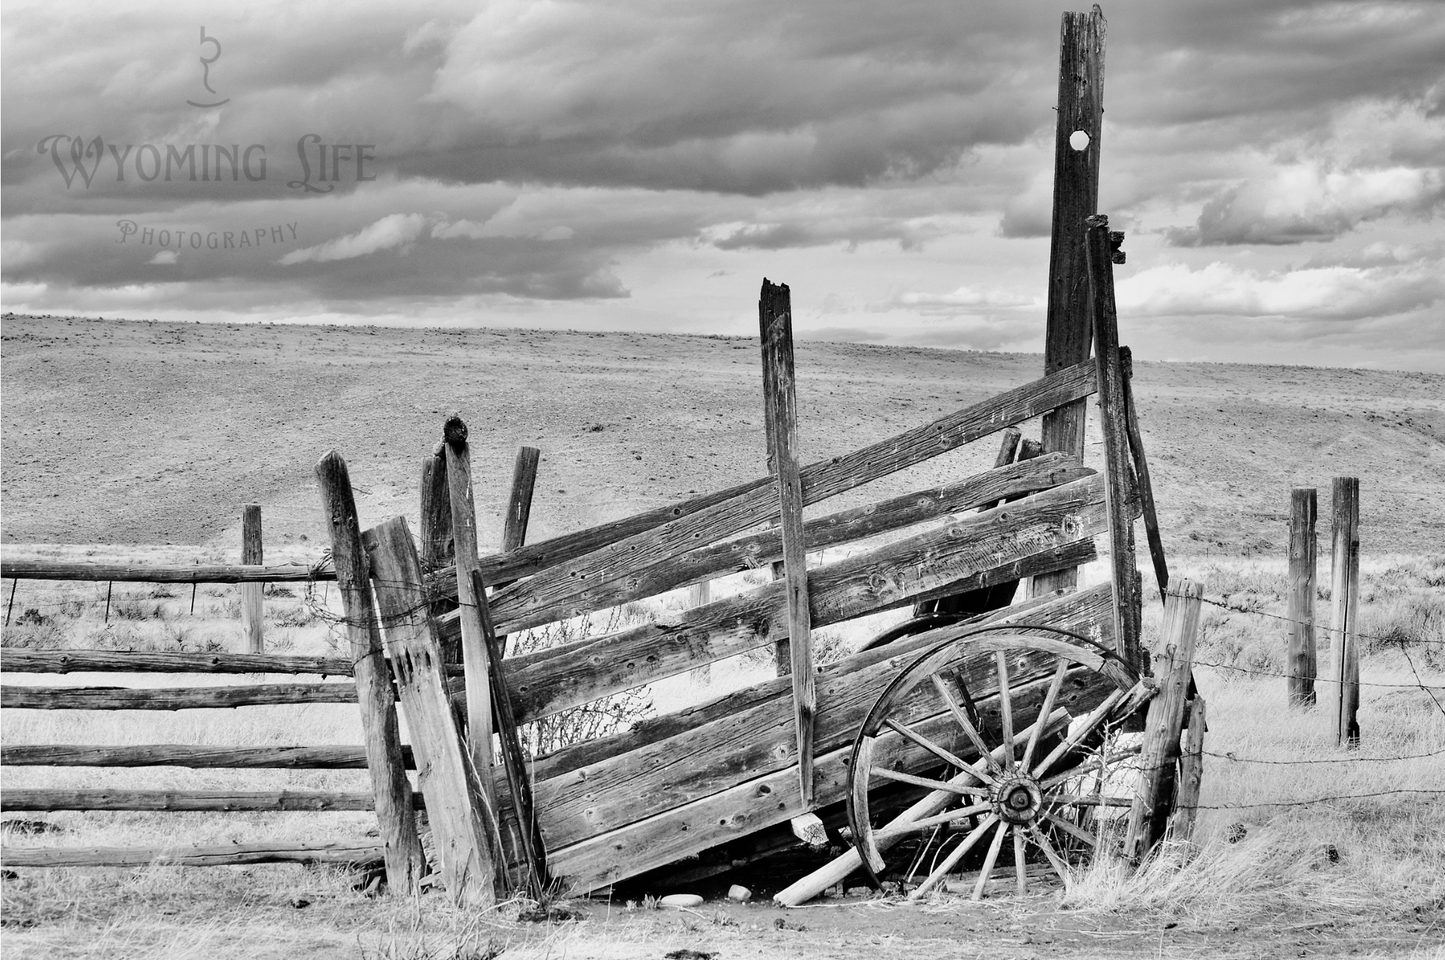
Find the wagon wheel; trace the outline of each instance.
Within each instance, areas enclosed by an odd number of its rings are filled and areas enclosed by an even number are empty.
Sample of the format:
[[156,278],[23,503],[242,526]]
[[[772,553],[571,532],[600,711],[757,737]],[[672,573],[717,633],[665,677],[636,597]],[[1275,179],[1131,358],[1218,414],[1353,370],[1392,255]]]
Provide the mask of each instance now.
[[[883,855],[906,840],[951,831],[935,851],[929,874],[909,895],[915,900],[936,885],[985,839],[989,843],[972,895],[980,899],[1006,839],[1012,837],[1018,892],[1025,893],[1027,849],[1036,848],[1068,887],[1069,865],[1089,858],[1101,841],[1091,826],[1100,807],[1128,803],[1101,796],[1097,788],[1122,755],[1108,741],[1109,729],[1137,706],[1136,673],[1114,653],[1075,634],[1049,627],[1012,625],[977,628],[939,643],[910,664],[884,691],[868,715],[854,743],[850,762],[849,821],[864,870],[875,885],[888,864]],[[1093,779],[1095,794],[1087,797],[1073,787],[1082,779]],[[904,801],[913,801],[903,815],[891,816]],[[915,867],[932,844],[918,848]],[[930,792],[915,801],[919,789]]]

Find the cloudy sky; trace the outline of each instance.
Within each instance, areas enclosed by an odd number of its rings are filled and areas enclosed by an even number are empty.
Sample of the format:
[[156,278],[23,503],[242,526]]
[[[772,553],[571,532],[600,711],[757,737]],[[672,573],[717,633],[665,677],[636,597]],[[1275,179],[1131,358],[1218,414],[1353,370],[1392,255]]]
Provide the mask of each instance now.
[[[458,324],[754,335],[761,277],[790,283],[799,337],[1000,350],[1042,349],[1060,13],[1075,6],[1035,2],[670,0],[163,4],[6,0],[3,22],[3,308],[13,311],[172,319]],[[1105,5],[1108,30],[1100,207],[1127,236],[1128,264],[1116,269],[1122,338],[1144,359],[1235,360],[1445,370],[1445,52],[1445,3],[1312,3],[1271,0],[1115,1]]]

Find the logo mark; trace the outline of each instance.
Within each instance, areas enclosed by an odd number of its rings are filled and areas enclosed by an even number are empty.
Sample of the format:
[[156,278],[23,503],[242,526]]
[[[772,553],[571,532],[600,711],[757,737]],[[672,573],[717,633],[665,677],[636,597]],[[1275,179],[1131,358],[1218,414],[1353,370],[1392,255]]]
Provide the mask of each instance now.
[[[220,58],[222,50],[219,39],[207,35],[203,24],[200,28],[200,45],[203,49],[208,43],[214,45],[214,55],[209,58],[201,56],[199,60],[203,68],[203,85],[208,92],[214,95],[218,92],[211,87],[209,80],[209,68]],[[220,101],[209,103],[202,103],[191,100],[185,101],[192,106],[206,109],[219,107],[229,102],[229,97]]]

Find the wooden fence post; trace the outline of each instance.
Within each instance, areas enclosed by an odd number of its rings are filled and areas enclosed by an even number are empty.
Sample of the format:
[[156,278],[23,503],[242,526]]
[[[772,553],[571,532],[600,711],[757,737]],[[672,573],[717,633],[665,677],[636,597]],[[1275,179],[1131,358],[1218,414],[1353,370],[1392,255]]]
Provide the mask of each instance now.
[[795,374],[789,287],[773,284],[764,278],[759,302],[760,332],[762,342],[765,419],[772,424],[768,432],[771,458],[774,462],[780,502],[780,526],[784,560],[790,658],[794,699],[801,796],[806,812],[813,804],[813,738],[816,701],[803,519],[802,486],[797,458]]
[[[711,581],[705,580],[688,586],[687,605],[689,609],[707,605],[711,599]],[[695,683],[706,684],[711,682],[712,663],[707,663],[693,670],[690,676]]]
[[492,777],[489,769],[478,769],[473,763],[458,728],[448,694],[441,651],[427,614],[420,563],[405,519],[398,517],[362,534],[372,570],[372,582],[393,672],[408,723],[418,774],[445,886],[458,904],[487,907],[495,901],[496,879],[492,842],[494,823],[487,823],[488,810],[480,779]]
[[1289,526],[1289,578],[1287,614],[1288,703],[1298,706],[1313,705],[1316,701],[1317,652],[1315,630],[1316,572],[1317,540],[1316,536],[1317,494],[1315,488],[1294,488],[1291,493],[1291,512]]
[[1170,831],[1176,839],[1190,840],[1197,820],[1198,806],[1203,773],[1203,743],[1206,730],[1206,703],[1204,698],[1196,693],[1189,706],[1188,715],[1188,733],[1180,760],[1179,781],[1174,811],[1170,824]]
[[1136,861],[1142,859],[1162,835],[1167,824],[1174,794],[1176,764],[1180,755],[1180,733],[1184,717],[1194,650],[1197,638],[1203,585],[1183,578],[1167,587],[1163,629],[1159,694],[1149,704],[1140,759],[1141,785],[1132,805],[1126,842],[1126,854]]
[[339,454],[332,450],[316,465],[323,515],[327,521],[350,649],[367,759],[390,891],[408,894],[419,893],[419,881],[427,872],[427,863],[417,832],[412,788],[406,771],[392,689],[372,600],[368,559],[361,544],[361,532],[347,465]]
[[[246,652],[264,653],[264,583],[247,583],[240,586],[242,630],[246,641]],[[242,564],[259,565],[263,564],[262,522],[260,505],[248,504],[243,507],[242,518]]]
[[[1101,152],[1102,102],[1106,22],[1097,4],[1090,13],[1063,13],[1061,26],[1053,198],[1045,352],[1045,374],[1088,360],[1092,341],[1084,239],[1080,225],[1097,211]],[[1042,433],[1044,452],[1067,452],[1083,462],[1087,402],[1078,400],[1044,415]],[[1036,597],[1077,587],[1077,569],[1069,569],[1033,578],[1031,593]],[[1080,131],[1088,138],[1080,149],[1070,140]]]
[[444,424],[444,448],[456,558],[457,580],[466,698],[466,730],[470,756],[478,772],[488,827],[495,832],[498,828],[492,771],[493,762],[491,685],[481,607],[485,599],[474,594],[479,560],[473,490],[466,425],[455,413]]
[[1332,651],[1330,700],[1333,728],[1337,742],[1351,746],[1359,745],[1360,733],[1357,717],[1359,697],[1359,669],[1356,630],[1359,584],[1359,479],[1354,477],[1336,477],[1333,481],[1333,522],[1331,647]]
[[1137,494],[1129,448],[1124,397],[1124,381],[1119,346],[1111,251],[1107,216],[1097,215],[1086,219],[1085,244],[1097,373],[1098,400],[1106,466],[1106,492],[1118,652],[1132,667],[1144,673],[1151,667],[1142,645],[1142,605],[1133,526],[1134,506]]
[[[432,454],[423,461],[420,489],[420,555],[423,571],[429,574],[455,563],[455,551],[452,529],[452,518],[445,457],[442,443],[438,443]],[[460,635],[442,636],[443,656],[448,665],[462,663]],[[441,597],[431,600],[430,611],[434,618],[455,610],[457,604],[449,598]]]
[[504,526],[502,547],[504,553],[518,549],[525,544],[539,461],[541,452],[538,448],[523,446],[518,450],[514,466],[513,479]]

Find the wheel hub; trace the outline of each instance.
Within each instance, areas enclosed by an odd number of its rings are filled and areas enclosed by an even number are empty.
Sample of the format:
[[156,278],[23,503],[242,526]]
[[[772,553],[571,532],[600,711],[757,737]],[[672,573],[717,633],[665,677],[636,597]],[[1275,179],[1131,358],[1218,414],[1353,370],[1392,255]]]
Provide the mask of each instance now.
[[1036,780],[1025,775],[1015,775],[999,783],[990,799],[993,804],[995,813],[1005,821],[1017,824],[1026,824],[1036,820],[1043,805],[1041,790]]

